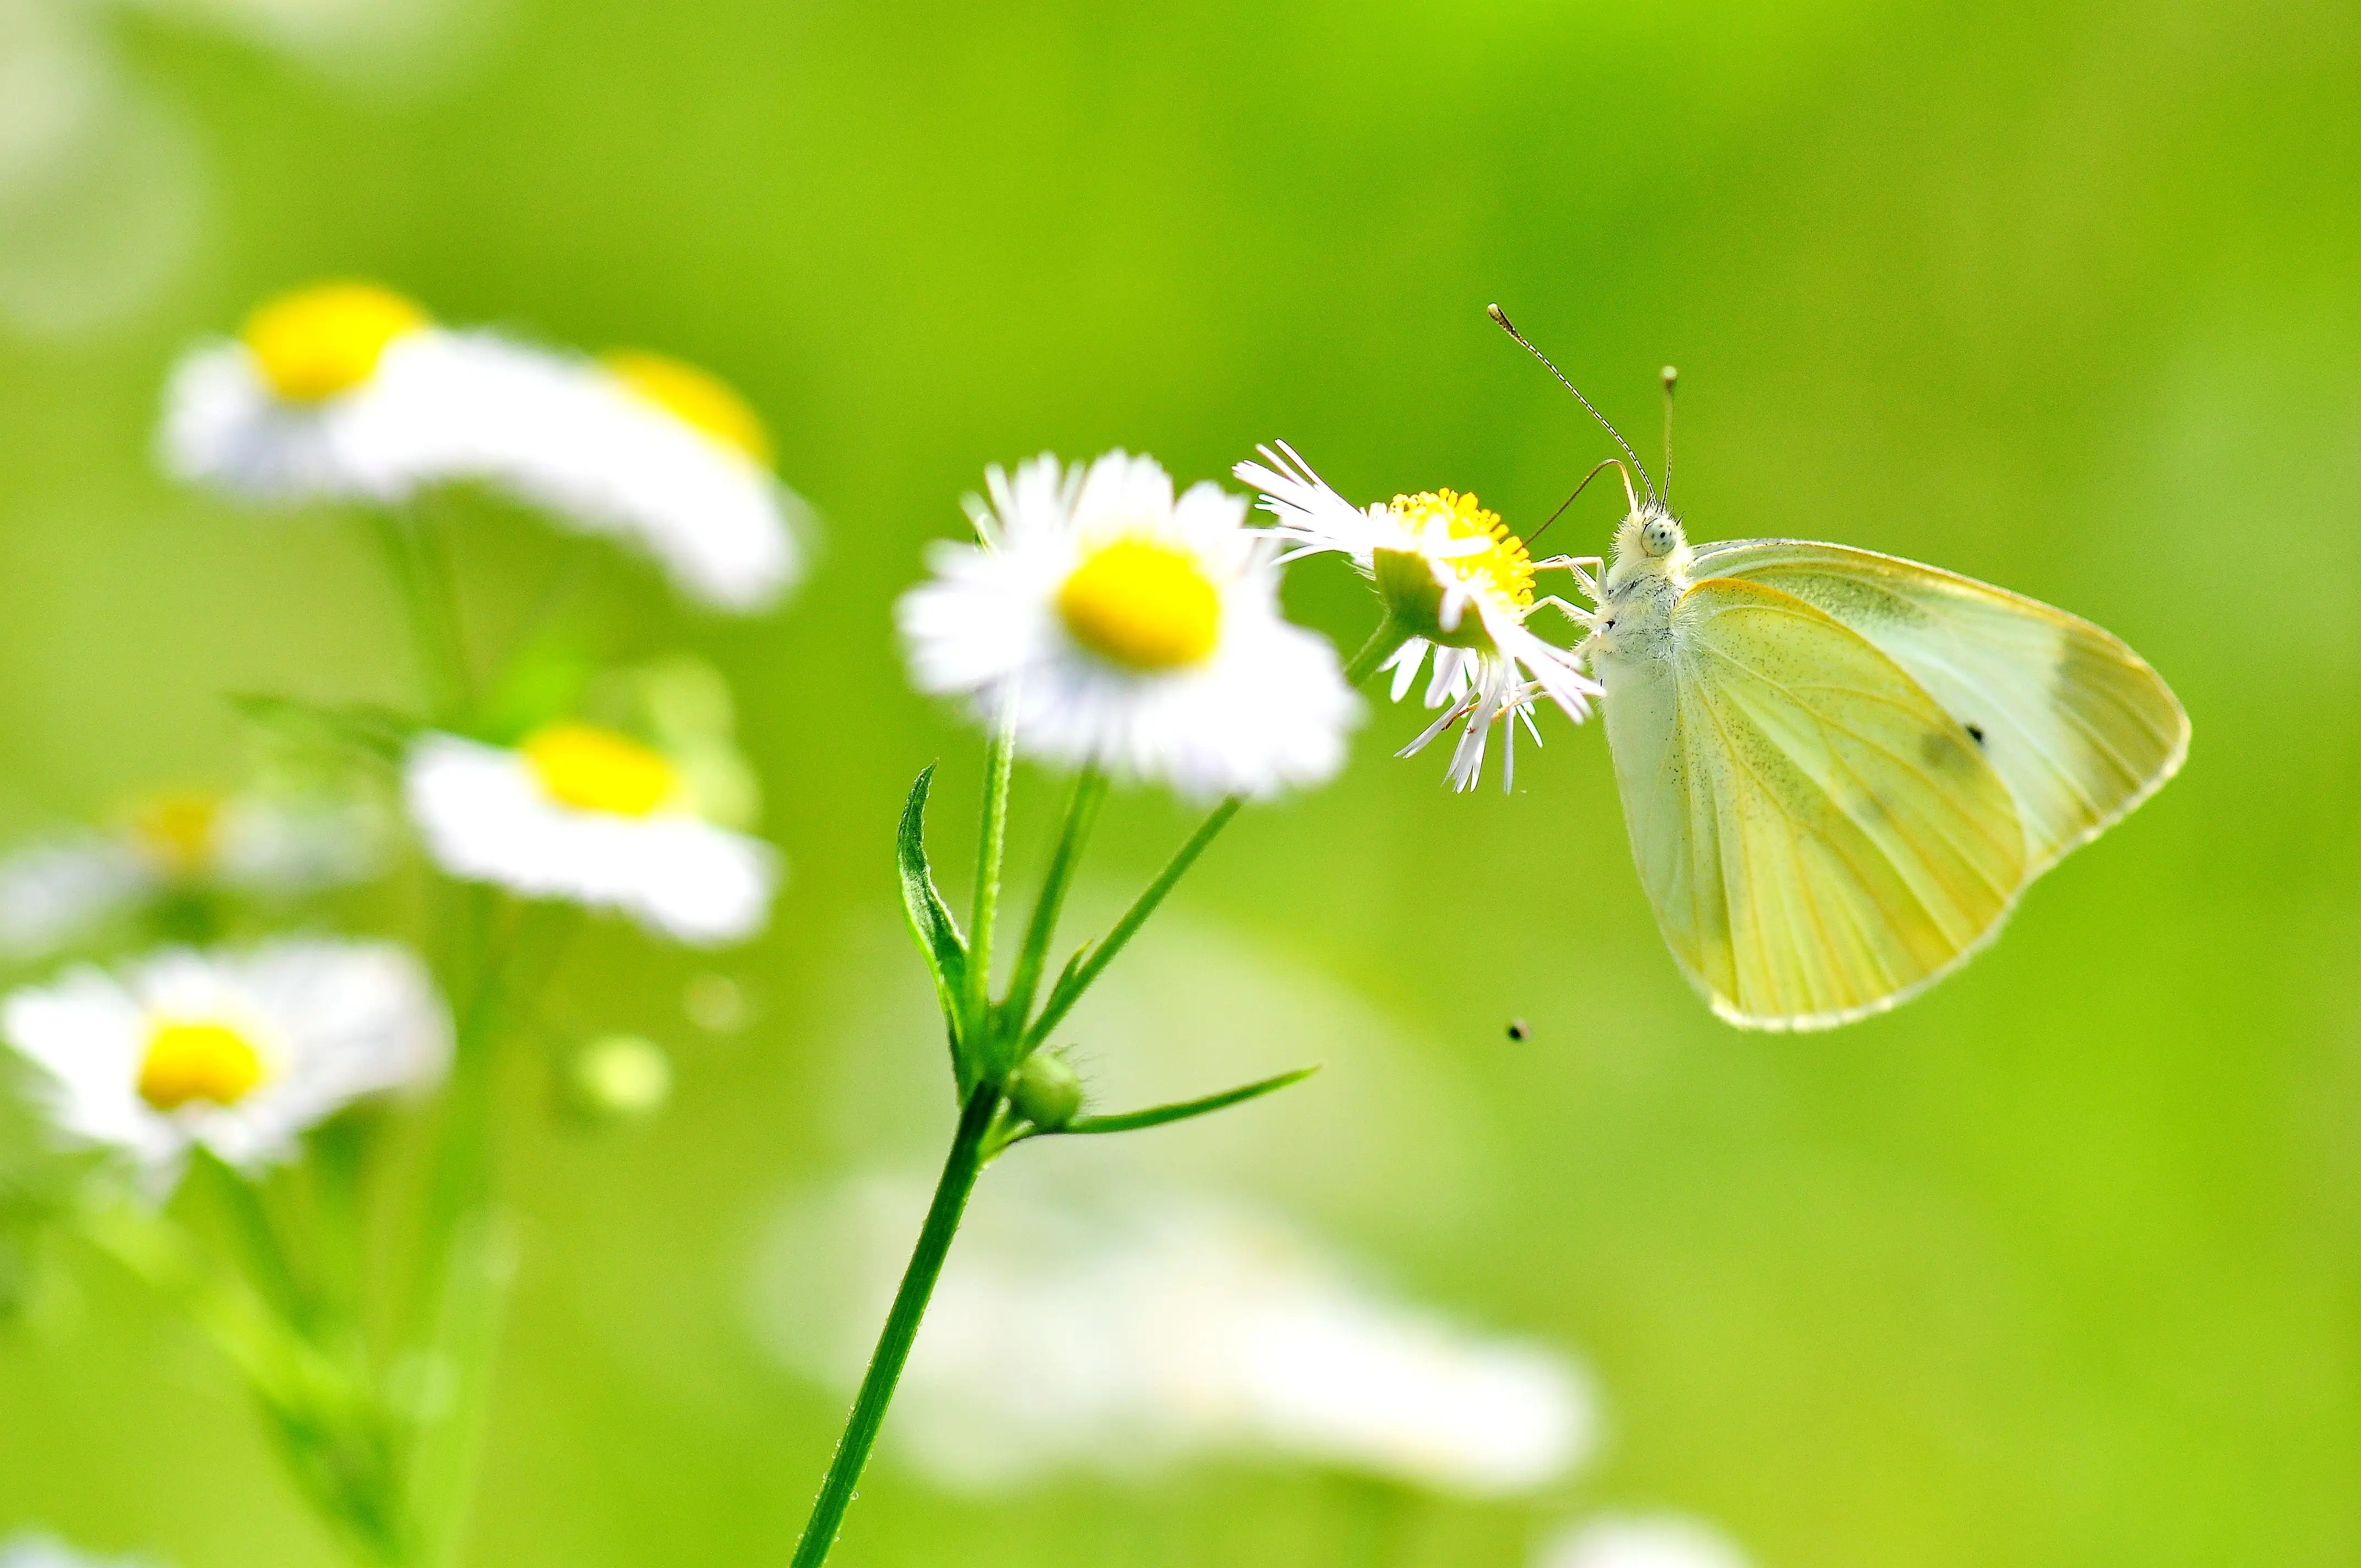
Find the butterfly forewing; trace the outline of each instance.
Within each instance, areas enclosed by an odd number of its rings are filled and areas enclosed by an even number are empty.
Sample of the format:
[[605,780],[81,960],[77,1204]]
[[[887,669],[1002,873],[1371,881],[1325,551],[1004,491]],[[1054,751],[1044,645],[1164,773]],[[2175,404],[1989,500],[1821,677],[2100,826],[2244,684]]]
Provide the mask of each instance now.
[[2027,876],[2036,874],[2114,822],[2170,777],[2185,755],[2190,724],[2172,691],[2137,654],[2106,630],[2037,601],[1960,576],[1867,550],[1776,538],[1698,546],[1691,572],[1761,584],[1806,601],[1877,646],[1976,737],[2015,798],[2027,840]]
[[1971,734],[1895,662],[1823,609],[1764,584],[1713,577],[1694,583],[1677,602],[1664,656],[1615,662],[1607,678],[1606,718],[1636,860],[1667,940],[1686,970],[1724,1018],[1758,1028],[1830,1026],[1890,1006],[1960,960],[1998,927],[2026,872],[2026,839],[2010,790]]

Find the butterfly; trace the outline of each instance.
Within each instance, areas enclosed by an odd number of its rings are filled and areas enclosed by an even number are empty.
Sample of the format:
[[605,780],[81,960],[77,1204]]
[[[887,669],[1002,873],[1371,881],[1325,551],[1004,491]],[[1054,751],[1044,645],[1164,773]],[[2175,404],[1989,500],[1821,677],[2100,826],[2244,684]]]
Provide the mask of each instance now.
[[1594,604],[1582,650],[1604,692],[1600,706],[1637,872],[1674,958],[1718,1015],[1740,1026],[1780,1031],[1828,1028],[1890,1010],[1958,969],[1995,937],[2026,886],[2071,850],[2104,831],[2169,781],[2187,755],[2190,720],[2166,682],[2124,641],[2086,620],[2023,596],[1927,565],[1845,545],[1781,538],[1693,544],[1620,435],[1615,437],[1643,478],[1605,562],[1563,558]]

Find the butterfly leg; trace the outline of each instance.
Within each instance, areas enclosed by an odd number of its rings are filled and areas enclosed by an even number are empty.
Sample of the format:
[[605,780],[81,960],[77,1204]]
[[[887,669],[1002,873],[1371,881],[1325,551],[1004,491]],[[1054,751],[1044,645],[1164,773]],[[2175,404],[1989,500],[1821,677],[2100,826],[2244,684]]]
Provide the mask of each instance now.
[[1546,596],[1536,600],[1532,609],[1538,609],[1544,607],[1555,609],[1578,626],[1589,630],[1596,630],[1604,620],[1600,614],[1582,609],[1556,596]]
[[1600,601],[1596,574],[1604,570],[1603,557],[1562,555],[1532,563],[1533,570],[1563,569],[1573,573],[1582,592],[1596,603]]

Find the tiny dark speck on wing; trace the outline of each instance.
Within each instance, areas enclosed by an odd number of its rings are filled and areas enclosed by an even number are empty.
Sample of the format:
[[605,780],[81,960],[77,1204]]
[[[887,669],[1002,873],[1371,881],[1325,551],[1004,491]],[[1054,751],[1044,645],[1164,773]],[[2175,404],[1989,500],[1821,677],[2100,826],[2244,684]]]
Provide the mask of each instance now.
[[1965,727],[1968,732],[1980,748],[1985,744],[1985,732],[1982,728],[1972,723],[1969,723]]

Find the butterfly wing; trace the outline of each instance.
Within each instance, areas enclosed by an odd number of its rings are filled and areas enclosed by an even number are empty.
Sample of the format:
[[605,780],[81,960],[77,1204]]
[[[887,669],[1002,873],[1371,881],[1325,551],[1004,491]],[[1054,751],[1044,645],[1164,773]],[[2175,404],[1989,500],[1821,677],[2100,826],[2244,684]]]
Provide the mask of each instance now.
[[1866,639],[1914,677],[1954,718],[1971,728],[2015,800],[2027,839],[2027,876],[2036,875],[2118,820],[2170,778],[2185,757],[2191,727],[2180,703],[2157,673],[2112,633],[2043,603],[1963,576],[1878,553],[1827,543],[1773,539],[1697,546],[1691,573],[1762,584],[1807,602]]
[[1763,583],[1714,577],[1692,584],[1673,609],[1670,636],[1647,656],[1603,658],[1604,713],[1635,859],[1667,941],[1685,971],[1724,1019],[1751,1028],[1828,1028],[1892,1007],[1963,960],[1998,928],[2026,875],[2026,839],[2010,790],[1970,734],[1894,660],[1819,608]]

